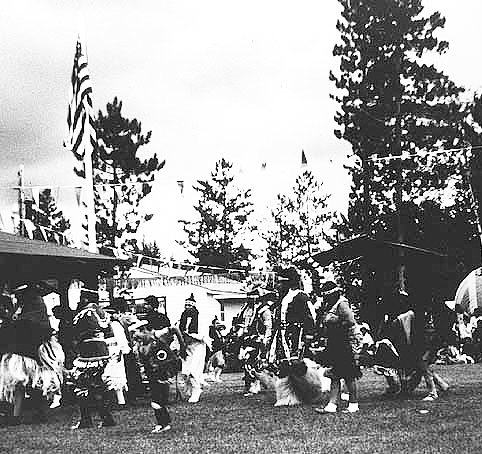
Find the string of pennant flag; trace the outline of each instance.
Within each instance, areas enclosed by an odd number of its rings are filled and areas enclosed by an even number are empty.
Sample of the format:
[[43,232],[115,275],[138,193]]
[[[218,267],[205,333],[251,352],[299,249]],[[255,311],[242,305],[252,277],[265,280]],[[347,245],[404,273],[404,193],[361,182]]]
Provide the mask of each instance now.
[[35,238],[35,232],[38,231],[40,232],[43,239],[47,242],[49,241],[49,237],[48,232],[57,244],[66,244],[69,240],[68,236],[63,233],[47,227],[41,225],[37,225],[29,219],[18,218],[19,222],[23,223],[28,236],[31,240]]
[[[87,185],[82,185],[76,184],[74,185],[58,185],[54,186],[44,185],[26,185],[0,186],[0,189],[5,190],[29,190],[52,189],[64,189],[68,188],[75,189],[81,189],[86,187]],[[154,179],[149,181],[134,182],[114,183],[96,183],[92,186],[97,187],[121,187],[149,185],[149,184],[154,183]]]
[[478,146],[468,146],[457,148],[443,149],[443,148],[435,150],[423,152],[411,153],[403,153],[399,155],[394,155],[383,157],[378,157],[376,156],[367,158],[361,161],[369,162],[367,161],[378,162],[396,160],[404,160],[414,158],[416,157],[421,158],[429,156],[433,156],[442,154],[458,152],[468,150],[478,149],[482,149],[482,145]]
[[168,260],[157,258],[155,258],[141,254],[132,254],[135,259],[136,267],[141,268],[143,262],[150,265],[154,264],[159,267],[164,266],[171,268],[177,269],[181,269],[187,271],[201,271],[205,270],[230,272],[235,273],[243,273],[246,271],[244,269],[236,268],[227,268],[194,264],[187,262],[180,262],[172,260]]

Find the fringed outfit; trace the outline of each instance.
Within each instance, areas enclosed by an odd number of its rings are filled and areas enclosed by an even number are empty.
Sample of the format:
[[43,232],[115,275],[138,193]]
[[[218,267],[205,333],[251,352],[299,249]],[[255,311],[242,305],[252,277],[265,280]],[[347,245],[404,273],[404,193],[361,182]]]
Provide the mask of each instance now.
[[22,311],[16,320],[11,320],[4,323],[0,329],[0,400],[12,403],[18,387],[29,388],[40,392],[44,398],[51,399],[55,394],[59,394],[63,381],[64,362],[65,358],[63,351],[60,345],[52,334],[45,305],[40,295],[26,291],[25,295],[21,296]]
[[313,331],[314,327],[314,315],[307,295],[299,289],[294,290],[290,289],[286,295],[282,300],[277,315],[277,328],[272,339],[269,351],[268,362],[275,363],[292,358],[299,358],[303,355],[305,335]]
[[244,365],[245,372],[244,377],[245,387],[248,393],[255,394],[261,390],[260,383],[258,375],[263,369],[267,367],[267,348],[272,336],[272,314],[268,304],[259,304],[255,309],[243,343],[243,349],[245,358]]
[[104,331],[104,335],[108,346],[109,354],[110,358],[104,370],[104,376],[109,390],[120,392],[127,391],[127,381],[125,368],[124,355],[130,352],[130,348],[123,328],[119,321],[112,320],[110,324],[110,329]]
[[88,303],[73,319],[74,338],[77,342],[78,355],[73,364],[73,369],[71,373],[71,379],[74,388],[74,392],[78,399],[80,408],[80,420],[75,428],[86,428],[93,426],[90,410],[94,406],[102,420],[102,426],[113,426],[115,422],[110,411],[111,398],[110,394],[109,379],[110,375],[106,373],[107,366],[112,359],[109,352],[108,344],[104,337],[110,326],[108,315],[95,303]]
[[157,426],[160,429],[168,427],[171,422],[171,418],[167,408],[169,393],[170,380],[177,375],[181,368],[181,360],[173,351],[170,347],[173,339],[173,328],[166,327],[154,334],[148,331],[140,337],[141,345],[139,349],[139,356],[144,366],[145,372],[148,378],[151,397],[151,407],[153,408]]
[[338,379],[356,379],[361,378],[362,374],[359,365],[359,357],[362,346],[362,334],[354,318],[353,313],[349,306],[348,300],[341,295],[338,300],[327,313],[325,317],[325,322],[327,342],[327,346],[324,355],[324,362],[331,367],[329,378]]
[[188,334],[183,332],[183,337],[186,347],[186,357],[182,361],[182,367],[181,372],[187,379],[187,384],[188,392],[190,395],[189,402],[194,403],[198,402],[200,395],[202,391],[201,386],[202,383],[207,351],[207,344],[196,333]]
[[306,294],[298,289],[290,289],[281,302],[276,316],[277,326],[269,348],[268,360],[274,367],[277,372],[278,377],[275,382],[276,400],[275,406],[287,406],[317,402],[330,385],[323,375],[324,369],[314,362],[303,357],[308,341],[307,337],[313,333],[315,322],[315,312]]

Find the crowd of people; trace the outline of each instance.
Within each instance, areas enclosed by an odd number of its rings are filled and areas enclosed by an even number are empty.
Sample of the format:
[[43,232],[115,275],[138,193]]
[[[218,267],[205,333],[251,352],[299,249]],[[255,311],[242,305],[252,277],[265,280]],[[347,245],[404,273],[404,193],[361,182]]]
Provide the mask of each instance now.
[[[46,421],[47,409],[61,405],[62,400],[78,405],[80,418],[72,428],[76,430],[94,427],[94,416],[99,416],[101,428],[117,425],[112,410],[113,406],[123,406],[136,403],[139,398],[149,397],[156,422],[153,432],[162,432],[170,429],[170,417],[167,406],[171,381],[181,373],[184,379],[185,392],[190,402],[197,402],[200,396],[207,351],[207,345],[198,334],[198,314],[193,294],[188,297],[178,326],[173,326],[166,313],[159,309],[159,299],[152,295],[145,299],[145,312],[141,318],[131,312],[125,299],[116,297],[109,305],[99,303],[98,291],[82,289],[76,310],[55,306],[50,317],[42,297],[45,292],[39,284],[28,283],[10,291],[5,288],[0,300],[0,425],[17,425],[21,422],[25,398],[29,398],[30,407],[34,407],[34,421]],[[52,316],[59,321],[57,330],[53,329]]]
[[431,326],[424,311],[412,305],[406,292],[399,292],[399,299],[385,315],[382,325],[373,330],[367,322],[358,319],[342,288],[330,279],[323,283],[316,300],[303,291],[300,275],[295,268],[291,267],[278,272],[277,287],[269,289],[260,284],[251,285],[247,292],[247,301],[229,328],[215,317],[209,328],[209,343],[199,335],[199,313],[193,293],[186,298],[184,310],[178,322],[173,324],[154,295],[145,298],[145,312],[141,318],[131,311],[125,299],[116,297],[110,304],[100,304],[97,291],[82,289],[76,311],[57,306],[52,312],[60,321],[58,330],[53,330],[42,297],[42,287],[36,284],[26,284],[0,296],[0,401],[8,403],[1,424],[14,426],[20,422],[26,394],[31,398],[38,420],[46,420],[47,408],[59,406],[62,399],[78,405],[80,418],[72,428],[76,430],[93,427],[95,414],[99,416],[101,428],[117,424],[111,408],[136,403],[139,398],[149,397],[155,420],[154,433],[166,432],[172,426],[168,406],[171,385],[175,383],[178,394],[179,376],[186,399],[191,403],[198,402],[206,381],[219,382],[227,364],[240,363],[244,371],[244,396],[248,397],[271,387],[275,392],[277,405],[293,405],[305,402],[318,403],[328,396],[326,404],[314,409],[319,414],[355,413],[359,411],[357,383],[367,366],[384,376],[387,384],[386,397],[393,397],[411,393],[424,378],[428,391],[425,400],[434,400],[450,386],[433,368],[433,364],[452,354],[451,348],[460,348],[460,355],[481,360],[482,314],[474,314],[470,319],[457,308],[444,318],[445,328],[442,335]]

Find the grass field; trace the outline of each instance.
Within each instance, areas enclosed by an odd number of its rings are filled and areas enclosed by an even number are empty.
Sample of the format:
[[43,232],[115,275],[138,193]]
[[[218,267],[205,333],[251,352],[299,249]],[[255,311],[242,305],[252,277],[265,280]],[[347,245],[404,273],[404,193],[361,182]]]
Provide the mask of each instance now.
[[427,403],[420,401],[426,391],[422,382],[412,399],[385,401],[380,398],[385,386],[382,378],[367,370],[360,382],[360,413],[354,414],[319,415],[313,411],[314,405],[291,407],[273,407],[274,395],[269,390],[257,396],[243,397],[243,386],[240,374],[224,374],[224,383],[211,385],[202,395],[199,403],[174,402],[169,406],[173,419],[173,430],[163,434],[150,434],[154,420],[148,401],[114,412],[118,425],[112,428],[71,431],[70,426],[77,420],[77,409],[73,407],[62,407],[51,411],[48,423],[37,425],[22,424],[16,427],[0,428],[0,453],[67,453],[71,454],[124,453],[146,454],[157,453],[333,453],[382,453],[386,454],[409,453],[482,453],[482,432],[480,422],[482,415],[482,364],[470,365],[437,366],[438,371],[453,385],[451,391],[436,401]]

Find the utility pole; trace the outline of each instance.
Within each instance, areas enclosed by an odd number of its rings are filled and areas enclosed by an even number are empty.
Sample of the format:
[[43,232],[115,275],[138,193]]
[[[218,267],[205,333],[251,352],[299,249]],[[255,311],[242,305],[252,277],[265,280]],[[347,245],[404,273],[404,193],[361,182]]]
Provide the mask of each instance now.
[[25,236],[26,231],[25,230],[25,226],[24,222],[25,216],[25,204],[24,181],[24,166],[23,164],[19,166],[18,175],[18,205],[19,219],[20,219],[18,228],[18,232],[21,236]]

